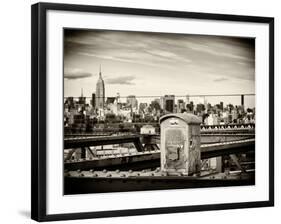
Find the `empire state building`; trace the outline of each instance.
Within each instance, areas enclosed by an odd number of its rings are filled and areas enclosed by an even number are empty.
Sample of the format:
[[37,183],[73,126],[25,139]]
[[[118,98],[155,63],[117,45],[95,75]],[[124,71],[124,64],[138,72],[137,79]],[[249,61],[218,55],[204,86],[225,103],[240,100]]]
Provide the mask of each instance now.
[[101,68],[100,66],[99,78],[96,84],[96,108],[100,110],[103,110],[104,109],[105,99],[105,89],[104,80],[102,79]]

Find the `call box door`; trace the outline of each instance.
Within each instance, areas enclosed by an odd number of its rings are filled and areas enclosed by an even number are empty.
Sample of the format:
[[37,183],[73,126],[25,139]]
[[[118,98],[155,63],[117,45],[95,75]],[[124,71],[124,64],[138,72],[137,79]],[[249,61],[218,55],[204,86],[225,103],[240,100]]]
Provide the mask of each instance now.
[[186,143],[187,137],[187,127],[166,127],[165,130],[165,169],[170,170],[184,170],[186,169],[187,153],[187,141]]

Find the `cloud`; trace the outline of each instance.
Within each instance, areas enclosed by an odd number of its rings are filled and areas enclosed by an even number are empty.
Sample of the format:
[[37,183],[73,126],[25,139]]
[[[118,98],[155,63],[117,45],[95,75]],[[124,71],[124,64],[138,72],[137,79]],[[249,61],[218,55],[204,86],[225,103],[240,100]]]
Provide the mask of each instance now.
[[137,53],[139,54],[136,56],[129,52],[123,51],[124,52],[119,52],[115,53],[117,54],[116,56],[114,52],[111,53],[111,55],[98,54],[94,53],[78,52],[77,54],[84,56],[93,57],[95,57],[101,59],[109,60],[127,63],[131,63],[144,65],[153,66],[160,66],[155,63],[151,63],[152,59],[148,60],[151,62],[147,62],[147,60],[145,60],[146,57],[141,58],[141,53]]
[[79,69],[73,69],[71,70],[66,70],[64,74],[64,78],[70,80],[75,80],[79,79],[88,78],[92,76],[92,74],[88,72],[85,72]]
[[174,66],[174,62],[181,63],[190,63],[191,61],[184,51],[182,51],[182,45],[180,45],[175,48],[175,40],[163,37],[159,39],[159,35],[149,35],[145,33],[121,32],[111,32],[91,31],[85,32],[79,31],[82,33],[73,33],[65,38],[65,52],[67,52],[71,55],[80,55],[88,57],[94,57],[99,59],[115,61],[116,62],[139,64],[148,66],[159,67],[169,67]]
[[114,78],[109,78],[105,80],[105,83],[108,84],[112,84],[127,85],[135,85],[135,83],[131,82],[136,78],[133,76],[127,75],[129,76],[121,76]]
[[215,82],[223,82],[228,80],[229,79],[225,78],[221,77],[223,78],[219,78],[212,80]]
[[[187,43],[189,48],[195,51],[198,51],[204,53],[211,54],[209,55],[225,58],[227,58],[241,60],[251,62],[255,60],[253,58],[249,58],[248,55],[239,55],[240,52],[236,52],[234,51],[238,49],[233,50],[235,49],[229,49],[229,46],[210,46],[201,44]],[[205,42],[204,44],[206,44]],[[238,50],[240,50],[239,48]],[[244,48],[243,50],[245,50]]]

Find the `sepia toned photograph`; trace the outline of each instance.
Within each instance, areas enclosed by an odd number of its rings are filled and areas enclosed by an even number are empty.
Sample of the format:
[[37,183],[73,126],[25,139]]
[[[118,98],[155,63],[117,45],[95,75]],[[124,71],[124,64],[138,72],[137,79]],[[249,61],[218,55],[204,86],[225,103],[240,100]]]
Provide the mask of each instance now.
[[255,185],[255,120],[256,110],[255,87],[255,38],[168,33],[76,29],[64,28],[63,42],[64,48],[63,59],[64,97],[63,101],[64,163],[64,195],[77,194],[177,189]]

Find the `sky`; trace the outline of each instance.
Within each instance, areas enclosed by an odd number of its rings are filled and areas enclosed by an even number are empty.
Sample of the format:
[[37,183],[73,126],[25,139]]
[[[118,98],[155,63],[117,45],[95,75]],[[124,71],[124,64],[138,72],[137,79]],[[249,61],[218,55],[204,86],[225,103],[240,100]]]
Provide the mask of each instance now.
[[[188,95],[232,94],[255,93],[255,40],[250,38],[240,38],[216,36],[141,32],[95,30],[84,30],[64,29],[64,95],[77,97],[81,95],[81,88],[83,88],[83,95],[90,97],[95,90],[100,67],[105,84],[105,97],[116,96],[118,92],[122,96],[134,95],[139,96],[159,96],[172,94],[177,96]],[[216,103],[220,102],[238,104],[240,103],[240,97],[206,97],[207,102]],[[255,106],[255,96],[251,97],[245,97],[245,102],[249,108]]]

